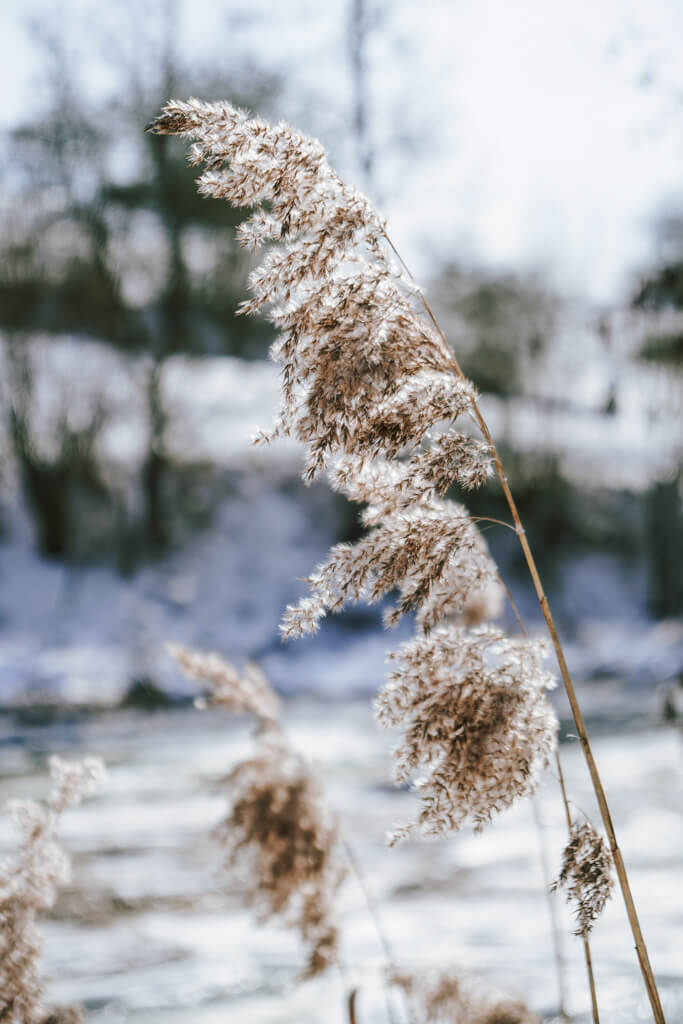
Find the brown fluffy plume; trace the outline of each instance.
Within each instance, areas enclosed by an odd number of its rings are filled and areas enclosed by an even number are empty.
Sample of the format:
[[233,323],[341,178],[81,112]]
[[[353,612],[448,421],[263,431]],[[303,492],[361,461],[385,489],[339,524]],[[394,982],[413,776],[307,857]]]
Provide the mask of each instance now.
[[190,163],[206,165],[197,182],[201,194],[256,208],[238,231],[242,242],[255,250],[267,243],[270,247],[249,279],[253,298],[241,307],[247,314],[263,309],[280,333],[270,352],[282,371],[282,407],[273,431],[261,441],[286,433],[304,443],[307,451],[304,479],[326,472],[333,487],[362,504],[367,534],[354,544],[336,545],[309,579],[310,593],[285,611],[281,629],[285,638],[315,631],[321,619],[352,601],[378,601],[397,593],[397,603],[384,614],[388,625],[413,612],[418,630],[415,651],[427,652],[430,666],[419,687],[407,675],[408,648],[398,651],[395,670],[379,702],[381,722],[403,725],[406,738],[398,768],[402,778],[427,765],[428,779],[418,785],[424,802],[420,822],[428,832],[460,827],[467,817],[479,828],[518,795],[529,792],[555,741],[554,719],[543,694],[548,681],[537,645],[523,638],[508,643],[501,634],[468,630],[501,613],[503,591],[485,541],[463,506],[445,496],[453,480],[465,489],[483,484],[490,471],[491,451],[455,424],[472,418],[475,389],[460,373],[449,347],[420,306],[421,293],[395,255],[383,221],[366,198],[343,182],[328,164],[322,145],[282,123],[273,126],[226,103],[170,102],[149,129],[162,134],[181,134],[191,138]]
[[337,961],[339,932],[334,922],[333,897],[344,876],[340,861],[337,826],[306,763],[288,744],[279,722],[280,702],[264,674],[252,664],[242,674],[218,653],[207,653],[172,645],[168,649],[186,675],[207,685],[207,696],[196,702],[200,708],[221,707],[229,711],[253,713],[256,717],[256,755],[238,763],[223,781],[230,798],[230,811],[213,832],[222,849],[225,868],[242,883],[245,902],[253,907],[261,920],[278,918],[298,932],[308,948],[308,959],[302,977],[313,977]]
[[601,915],[614,886],[612,875],[613,862],[608,846],[592,824],[587,823],[572,825],[569,841],[564,849],[561,869],[558,877],[551,886],[551,891],[557,891],[560,887],[566,891],[567,902],[573,904],[577,920],[576,935],[588,939],[597,918]]
[[206,697],[198,698],[195,703],[202,709],[209,707],[218,707],[235,712],[250,712],[265,722],[277,722],[280,714],[280,701],[263,673],[256,664],[249,663],[241,674],[218,653],[195,650],[178,645],[169,645],[168,650],[186,676],[191,679],[207,683],[208,689]]
[[[542,650],[525,639],[510,639],[492,626],[467,631],[457,627],[440,628],[428,636],[419,636],[401,646],[390,658],[395,667],[377,700],[377,714],[383,725],[403,728],[403,739],[395,751],[395,778],[398,783],[407,783],[423,772],[414,784],[422,800],[417,823],[425,834],[437,835],[461,828],[468,818],[478,831],[491,820],[494,813],[510,806],[518,796],[530,794],[555,745],[557,724],[543,693],[553,679],[541,669]],[[395,832],[393,840],[402,839],[413,826],[408,824]]]
[[337,827],[304,760],[290,750],[280,737],[272,736],[262,743],[257,756],[238,764],[225,781],[231,798],[231,811],[215,832],[223,847],[226,866],[243,880],[246,898],[262,920],[278,917],[297,930],[309,948],[308,961],[302,977],[311,977],[336,962],[338,950],[338,931],[333,922],[333,897],[344,875],[337,854]]
[[[186,103],[171,101],[149,129],[160,134],[185,134],[194,140],[189,161],[208,165],[197,181],[202,194],[257,208],[239,230],[242,242],[256,248],[267,242],[275,243],[250,278],[254,299],[244,305],[243,312],[254,312],[266,304],[270,319],[281,331],[271,354],[282,366],[283,406],[273,434],[291,434],[309,446],[308,476],[320,471],[334,455],[356,455],[366,462],[379,455],[394,457],[403,447],[421,445],[431,427],[467,414],[475,388],[455,375],[450,349],[415,307],[416,287],[387,253],[383,222],[366,198],[343,182],[327,163],[322,146],[284,124],[272,126],[225,103],[208,104],[194,99]],[[457,444],[440,441],[425,459],[425,476],[440,481],[440,461],[457,476]],[[461,445],[460,456],[467,465],[464,475],[470,483],[487,475],[488,455],[484,446]]]

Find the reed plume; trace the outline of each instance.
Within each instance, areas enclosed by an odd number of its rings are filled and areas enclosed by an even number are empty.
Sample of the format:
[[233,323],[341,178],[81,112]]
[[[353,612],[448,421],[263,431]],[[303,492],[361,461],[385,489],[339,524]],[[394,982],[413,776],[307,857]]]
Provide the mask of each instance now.
[[[386,247],[384,224],[367,199],[343,183],[328,164],[321,146],[283,124],[273,126],[225,104],[170,102],[151,127],[155,132],[188,134],[193,140],[189,160],[208,165],[198,180],[200,193],[258,207],[240,229],[241,241],[254,247],[276,241],[250,277],[253,298],[241,308],[250,314],[268,305],[268,316],[280,332],[271,354],[282,366],[282,408],[273,430],[260,441],[287,434],[305,443],[308,453],[303,477],[309,480],[325,469],[335,489],[367,505],[362,518],[369,532],[354,544],[337,544],[309,579],[310,593],[285,611],[281,628],[284,638],[315,631],[322,616],[354,600],[377,601],[397,592],[399,600],[384,613],[388,625],[414,611],[418,632],[415,650],[429,657],[434,670],[419,699],[431,716],[430,737],[417,755],[414,737],[425,721],[406,695],[411,683],[406,679],[403,703],[388,699],[409,656],[405,650],[379,702],[381,722],[406,726],[405,745],[397,751],[400,778],[429,763],[431,783],[422,786],[421,820],[428,832],[460,827],[468,814],[480,827],[516,796],[532,791],[555,741],[554,716],[542,693],[549,680],[536,645],[522,637],[506,648],[502,635],[495,644],[489,631],[468,628],[501,611],[501,587],[485,541],[463,505],[442,496],[454,477],[468,488],[486,480],[492,466],[488,445],[471,438],[452,425],[470,413],[477,390],[454,372],[451,350],[415,304],[417,289]],[[470,770],[466,787],[458,777],[466,759]],[[478,706],[478,734],[475,740],[470,715]],[[489,729],[480,699],[496,719]]]
[[303,760],[280,742],[271,739],[254,758],[241,762],[224,780],[231,798],[231,812],[214,832],[222,845],[226,867],[238,872],[245,887],[245,896],[261,920],[277,917],[296,930],[309,948],[308,961],[302,976],[312,977],[336,962],[338,951],[338,929],[333,923],[333,896],[345,873],[335,855],[337,832],[335,823],[321,798],[320,791]]
[[57,833],[60,817],[67,806],[76,804],[98,784],[104,773],[102,762],[93,758],[73,763],[54,756],[49,761],[53,787],[45,804],[30,800],[11,800],[8,809],[22,837],[15,859],[0,866],[0,1021],[7,1024],[40,1024],[49,1020],[78,1022],[81,1013],[76,1007],[61,1007],[47,1014],[42,1006],[43,985],[40,968],[41,943],[38,922],[40,915],[52,906],[60,886],[69,881],[70,865],[68,857],[58,840]]
[[[378,600],[397,590],[398,604],[386,614],[389,625],[407,612],[416,612],[417,641],[432,636],[457,643],[507,680],[495,707],[496,726],[488,736],[482,722],[471,749],[490,741],[490,758],[466,752],[467,735],[478,699],[434,699],[428,726],[434,743],[417,749],[414,694],[391,710],[392,723],[402,717],[406,737],[396,756],[409,772],[426,762],[430,773],[419,818],[431,829],[457,828],[470,816],[479,827],[517,795],[531,793],[554,744],[554,725],[542,691],[548,682],[533,641],[522,635],[514,652],[491,650],[488,630],[471,629],[501,610],[496,567],[465,508],[443,496],[450,479],[467,488],[482,483],[493,465],[506,498],[554,648],[607,833],[655,1020],[663,1024],[663,1013],[604,792],[552,614],[499,455],[480,410],[474,385],[465,378],[428,304],[387,235],[385,223],[366,198],[343,182],[328,164],[322,145],[282,123],[271,125],[228,104],[192,101],[171,101],[148,128],[156,133],[185,135],[192,139],[190,163],[206,165],[197,181],[201,194],[256,208],[239,229],[241,242],[255,250],[267,243],[271,246],[250,278],[252,298],[240,307],[244,314],[266,309],[279,334],[270,354],[281,365],[282,405],[274,426],[260,441],[288,434],[306,446],[305,480],[326,471],[333,485],[354,500],[367,501],[367,535],[354,545],[338,545],[310,578],[311,593],[285,612],[282,628],[285,637],[315,630],[321,618],[352,600]],[[452,663],[451,685],[465,695],[463,665]],[[445,650],[438,688],[445,697],[450,654]],[[483,441],[473,442],[458,422],[467,419],[480,431]],[[497,770],[510,776],[502,787],[490,785],[494,759]],[[470,771],[465,793],[458,784],[464,758]],[[520,715],[525,727],[522,742],[518,737]]]
[[561,870],[551,888],[553,892],[561,888],[566,890],[567,900],[574,905],[577,922],[575,934],[587,940],[611,893],[614,885],[612,875],[613,862],[609,850],[601,836],[591,824],[587,822],[579,825],[573,824],[570,831],[570,838],[564,849]]
[[225,869],[241,883],[246,904],[252,906],[261,921],[277,918],[298,932],[309,952],[302,978],[318,975],[337,960],[339,935],[334,919],[333,898],[345,874],[339,854],[337,825],[306,762],[289,746],[279,720],[280,703],[264,674],[252,664],[242,673],[219,655],[175,646],[168,648],[185,674],[207,686],[206,695],[197,702],[200,708],[219,707],[236,712],[247,712],[256,716],[256,755],[239,762],[222,781],[231,800],[228,814],[213,832],[221,846]]
[[[377,700],[378,718],[383,725],[403,727],[404,739],[395,752],[395,781],[403,784],[422,772],[415,786],[422,799],[418,825],[426,834],[443,834],[460,828],[469,817],[478,831],[491,821],[493,814],[511,805],[517,797],[533,791],[537,776],[553,750],[556,738],[556,721],[543,693],[553,678],[542,669],[543,649],[523,639],[510,639],[491,625],[466,632],[456,627],[443,627],[407,642],[389,657],[395,667]],[[408,825],[395,832],[394,839],[402,838],[413,826]]]
[[219,707],[229,711],[251,713],[264,724],[277,723],[280,713],[280,702],[265,676],[256,664],[249,663],[241,674],[218,653],[194,650],[178,645],[169,645],[168,650],[187,677],[204,683],[208,688],[206,695],[194,701],[200,708]]
[[472,982],[457,972],[450,970],[423,970],[419,972],[395,971],[390,977],[390,983],[401,989],[405,994],[409,1005],[422,1024],[541,1024],[541,1019],[520,1001],[507,998],[497,999],[482,994]]

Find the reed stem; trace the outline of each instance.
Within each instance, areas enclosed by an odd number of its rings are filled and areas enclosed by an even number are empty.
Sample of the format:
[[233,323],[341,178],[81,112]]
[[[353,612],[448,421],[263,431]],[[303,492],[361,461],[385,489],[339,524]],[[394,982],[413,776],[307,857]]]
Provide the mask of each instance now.
[[[500,458],[486,423],[475,400],[473,410],[483,436],[490,448],[495,467],[516,527],[518,536],[556,656],[576,727],[595,793],[608,840],[634,940],[640,967],[656,1024],[666,1024],[657,987],[633,898],[624,862],[617,840],[604,788],[597,767],[581,710],[551,610]],[[455,358],[454,363],[460,375],[464,376]]]
[[565,964],[555,903],[553,895],[550,890],[551,880],[544,831],[544,823],[541,815],[538,797],[534,796],[531,801],[538,840],[539,856],[542,872],[544,891],[548,907],[553,945],[558,990],[559,1014],[562,1021],[566,1022],[570,1020],[566,1007]]
[[589,986],[591,997],[591,1004],[594,1024],[599,1024],[599,1016],[596,991],[593,973],[591,952],[589,943],[586,937],[583,940],[585,958],[589,982]]
[[358,989],[354,987],[349,991],[347,1000],[348,1024],[357,1024],[356,1002],[358,993]]
[[[347,840],[343,838],[342,844],[350,866],[355,876],[372,920],[383,952],[388,966],[394,969],[396,965],[391,944],[385,931],[380,917],[376,902],[370,890],[354,850]],[[388,1019],[391,1024],[397,1024],[389,993],[389,986],[384,984],[384,993]],[[349,1003],[349,1012],[351,1007]]]
[[[550,880],[543,843],[542,822],[538,805],[534,799],[533,806],[539,839],[539,843],[549,905],[553,936],[558,977],[558,987],[560,995],[560,1015],[564,1021],[570,1018],[564,1007],[564,989],[562,971],[562,957],[554,907],[550,890]],[[589,939],[584,936],[583,941],[593,1019],[593,1024],[599,1024],[599,1015]],[[572,818],[559,751],[555,750],[555,758],[563,805],[570,839],[572,834]],[[499,580],[504,588],[522,634],[527,635],[527,631],[511,592],[499,574]]]
[[[621,851],[618,844],[609,806],[593,753],[583,717],[553,616],[540,577],[501,459],[477,402],[473,399],[472,410],[479,429],[490,450],[492,459],[506,499],[546,625],[551,639],[594,790],[607,836],[634,941],[642,975],[656,1024],[666,1024],[657,986],[637,913]],[[426,312],[442,340],[447,344],[445,336],[426,297],[421,295]],[[467,379],[453,354],[452,365],[458,376]],[[387,238],[392,249],[408,273],[408,269],[391,241]]]

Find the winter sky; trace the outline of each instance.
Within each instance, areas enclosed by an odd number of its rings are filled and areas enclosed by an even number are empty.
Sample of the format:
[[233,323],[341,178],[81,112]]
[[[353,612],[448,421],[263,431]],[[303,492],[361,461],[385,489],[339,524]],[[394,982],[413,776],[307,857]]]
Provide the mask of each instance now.
[[[666,209],[683,208],[683,4],[676,0],[573,0],[572,4],[526,0],[366,0],[381,15],[368,40],[370,112],[377,157],[376,196],[389,217],[392,233],[421,275],[438,255],[492,266],[538,269],[562,289],[604,303],[625,296],[636,272],[654,253],[653,219]],[[346,28],[349,0],[179,0],[178,55],[187,62],[203,55],[228,68],[237,55],[251,54],[255,63],[283,74],[282,114],[320,136],[345,174],[356,174],[350,149],[341,144],[350,123],[350,84]],[[108,56],[107,38],[144,31],[170,0],[148,0],[117,16],[116,5],[93,0],[5,0],[0,9],[2,126],[10,126],[40,103],[40,56],[26,18],[41,20],[56,12],[90,92],[108,92],[117,80]]]

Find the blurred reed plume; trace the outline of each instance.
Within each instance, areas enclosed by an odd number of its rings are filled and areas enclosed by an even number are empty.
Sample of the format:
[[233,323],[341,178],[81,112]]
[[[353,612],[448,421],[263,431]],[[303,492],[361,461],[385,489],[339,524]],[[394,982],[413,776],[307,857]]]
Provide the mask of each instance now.
[[[310,578],[310,594],[286,610],[282,625],[283,637],[314,631],[323,616],[350,601],[376,601],[397,592],[399,601],[384,614],[389,625],[414,612],[417,635],[393,655],[393,669],[378,703],[380,719],[405,730],[396,755],[400,780],[420,778],[416,787],[422,802],[417,821],[427,833],[460,828],[469,817],[480,828],[517,797],[532,793],[556,743],[556,721],[543,693],[549,682],[538,645],[524,634],[512,641],[484,622],[500,615],[502,589],[494,561],[466,508],[444,496],[451,480],[466,488],[482,484],[493,467],[500,481],[523,552],[556,655],[604,823],[655,1020],[662,1024],[664,1017],[606,799],[555,624],[497,449],[478,405],[476,388],[463,374],[421,289],[417,286],[387,234],[385,223],[365,197],[342,181],[327,162],[323,146],[282,123],[271,125],[228,104],[191,101],[170,101],[148,130],[191,137],[190,163],[206,165],[198,179],[199,193],[255,209],[237,230],[242,243],[254,249],[272,243],[250,278],[252,298],[241,305],[241,313],[255,313],[263,308],[280,333],[270,353],[281,367],[282,405],[274,427],[260,442],[287,434],[306,445],[305,480],[325,472],[336,489],[367,506],[362,517],[369,532],[354,544],[337,545]],[[464,422],[480,431],[481,442],[464,433]]]
[[337,961],[339,933],[334,921],[333,897],[345,874],[339,857],[337,825],[322,796],[319,786],[302,758],[288,745],[279,721],[279,701],[262,672],[250,664],[242,674],[219,655],[170,646],[170,651],[185,674],[208,685],[207,695],[196,703],[201,707],[222,707],[229,711],[248,712],[256,716],[256,756],[240,761],[223,781],[230,797],[230,812],[213,832],[222,849],[226,869],[239,876],[247,903],[253,906],[261,921],[277,917],[297,931],[308,948],[308,960],[301,977],[312,977]]
[[456,972],[443,970],[439,971],[423,970],[418,973],[395,971],[390,976],[390,983],[404,992],[411,1010],[418,1020],[427,1024],[541,1024],[541,1020],[521,1002],[509,999],[495,999],[481,993],[472,983]]
[[265,676],[257,666],[249,663],[241,674],[218,653],[193,650],[177,645],[169,645],[168,650],[186,676],[209,686],[207,696],[196,700],[195,704],[201,708],[212,706],[235,712],[245,712],[253,714],[262,726],[277,725],[280,713],[280,702]]
[[104,777],[104,765],[95,757],[73,763],[53,756],[49,764],[54,787],[45,803],[28,800],[9,801],[8,809],[21,835],[21,840],[15,861],[0,865],[0,1021],[12,1024],[74,1024],[82,1018],[76,1007],[59,1008],[47,1013],[41,1005],[43,987],[40,972],[40,955],[41,947],[38,919],[40,914],[51,907],[56,897],[58,888],[69,880],[70,866],[68,857],[57,839],[59,819],[66,807],[80,802]]
[[306,765],[282,740],[271,737],[263,743],[257,756],[239,763],[225,781],[231,800],[230,813],[214,832],[222,844],[226,867],[237,870],[245,885],[246,897],[262,920],[278,916],[297,931],[309,949],[308,961],[301,977],[312,977],[337,960],[338,932],[333,922],[332,898],[345,873],[335,855],[336,826]]

